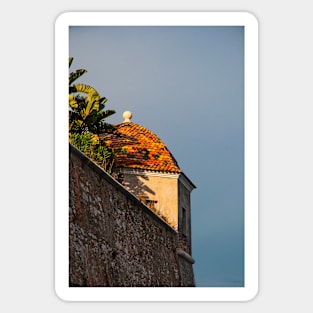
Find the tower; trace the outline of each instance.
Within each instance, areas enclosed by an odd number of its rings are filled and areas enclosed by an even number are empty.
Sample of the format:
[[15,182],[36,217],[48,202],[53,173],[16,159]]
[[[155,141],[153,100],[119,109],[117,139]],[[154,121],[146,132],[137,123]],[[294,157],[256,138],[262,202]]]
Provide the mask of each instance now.
[[186,252],[191,255],[191,207],[190,194],[196,187],[187,176],[183,173],[174,157],[160,138],[148,129],[132,122],[132,113],[128,111],[123,113],[124,121],[116,126],[117,132],[113,134],[108,134],[101,137],[114,151],[116,159],[114,164],[113,175],[121,184],[138,198],[142,202],[177,231]]

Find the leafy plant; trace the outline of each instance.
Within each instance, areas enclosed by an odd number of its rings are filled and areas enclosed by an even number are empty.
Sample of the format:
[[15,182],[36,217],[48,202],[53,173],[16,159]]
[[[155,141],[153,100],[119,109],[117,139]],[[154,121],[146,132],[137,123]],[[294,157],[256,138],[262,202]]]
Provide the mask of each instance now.
[[[69,74],[69,141],[76,147],[100,166],[110,173],[111,173],[114,162],[114,153],[112,149],[106,145],[104,141],[100,140],[98,135],[113,132],[115,131],[115,127],[112,125],[103,121],[108,117],[114,114],[115,110],[104,110],[107,99],[100,96],[96,89],[88,85],[82,84],[72,84],[88,71],[84,69],[79,69]],[[73,57],[69,57],[69,68],[73,61]]]
[[[79,69],[74,72],[71,72],[69,76],[69,129],[70,133],[84,133],[91,132],[95,134],[108,133],[115,130],[114,126],[104,121],[108,117],[115,114],[115,110],[104,110],[107,100],[105,97],[101,97],[96,89],[88,85],[82,84],[72,84],[80,77],[88,71],[84,69]],[[72,56],[69,60],[69,67],[71,66],[73,59]]]
[[71,143],[72,144],[101,167],[105,169],[108,173],[112,172],[114,161],[114,154],[113,150],[109,147],[105,145],[106,144],[97,138],[99,137],[94,134],[90,133],[78,134],[80,133],[71,133],[69,138]]

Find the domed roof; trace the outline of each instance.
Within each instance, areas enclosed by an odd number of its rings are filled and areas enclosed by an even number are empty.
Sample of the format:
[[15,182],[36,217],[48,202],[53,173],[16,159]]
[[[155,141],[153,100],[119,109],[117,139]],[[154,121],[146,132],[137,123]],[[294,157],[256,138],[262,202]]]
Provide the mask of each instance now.
[[126,168],[140,169],[158,171],[177,173],[182,172],[179,167],[177,162],[162,140],[151,131],[140,125],[131,122],[128,117],[122,124],[114,125],[117,129],[117,134],[111,134],[107,135],[103,138],[110,147],[114,149],[115,156],[116,158],[114,167],[117,168],[121,167]]

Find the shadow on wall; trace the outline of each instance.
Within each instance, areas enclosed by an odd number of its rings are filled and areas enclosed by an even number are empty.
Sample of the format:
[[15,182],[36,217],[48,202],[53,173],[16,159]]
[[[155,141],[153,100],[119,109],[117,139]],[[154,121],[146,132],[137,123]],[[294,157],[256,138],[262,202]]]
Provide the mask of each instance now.
[[151,199],[151,196],[157,195],[156,194],[151,188],[147,186],[146,181],[148,181],[149,177],[145,175],[141,175],[139,176],[135,175],[131,175],[131,179],[128,175],[128,179],[124,179],[124,174],[121,172],[115,172],[112,176],[130,192],[136,196],[139,200],[153,211],[159,214],[160,216],[160,212],[157,212],[157,203],[158,201],[154,199]]
[[145,181],[149,181],[149,177],[145,175],[135,176],[137,175],[132,175],[131,180],[129,181],[124,179],[124,174],[121,172],[116,172],[111,175],[129,191],[134,194],[137,198],[141,199],[145,198],[149,198],[149,195],[155,195],[155,192],[150,188],[146,185]]

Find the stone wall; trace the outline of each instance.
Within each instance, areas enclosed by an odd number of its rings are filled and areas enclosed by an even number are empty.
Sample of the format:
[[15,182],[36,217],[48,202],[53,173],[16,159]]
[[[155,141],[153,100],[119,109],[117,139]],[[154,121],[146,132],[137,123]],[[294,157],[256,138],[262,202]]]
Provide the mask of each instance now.
[[194,286],[194,276],[192,267],[193,259],[179,244],[178,233],[166,223],[115,180],[70,144],[69,177],[69,285],[74,287],[85,286],[106,286],[110,287],[119,286],[165,287]]

